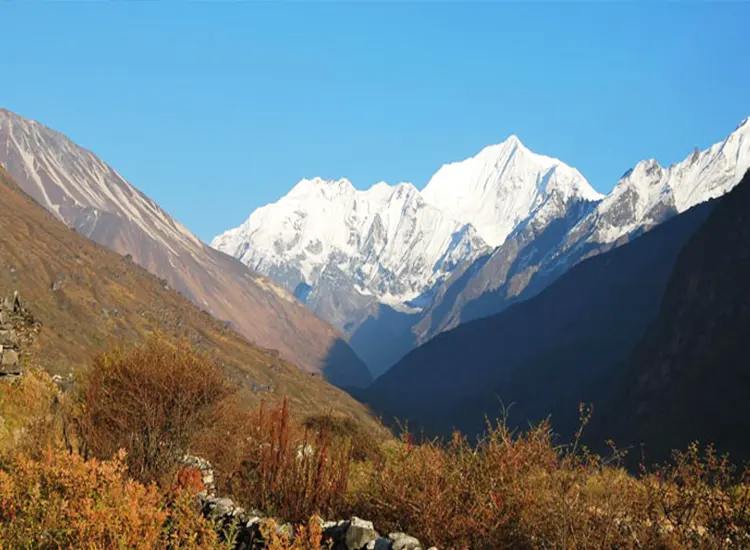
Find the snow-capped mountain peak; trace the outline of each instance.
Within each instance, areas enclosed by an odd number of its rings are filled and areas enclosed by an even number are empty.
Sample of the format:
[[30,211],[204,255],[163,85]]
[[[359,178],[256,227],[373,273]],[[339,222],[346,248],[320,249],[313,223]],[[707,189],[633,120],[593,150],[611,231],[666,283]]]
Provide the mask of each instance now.
[[349,180],[345,178],[341,178],[337,180],[326,180],[319,177],[315,177],[310,179],[303,179],[295,185],[289,193],[290,196],[306,197],[317,194],[324,197],[331,198],[347,195],[355,191],[354,187]]
[[393,186],[381,181],[364,191],[356,190],[347,179],[332,181],[314,178],[300,181],[288,194],[275,203],[257,209],[242,225],[215,238],[211,246],[238,258],[247,265],[271,276],[293,291],[299,287],[314,287],[322,276],[330,278],[332,270],[348,278],[358,291],[387,303],[406,303],[420,296],[446,277],[458,262],[473,259],[488,248],[472,227],[454,220],[426,202],[413,184],[403,183]]
[[563,201],[574,200],[598,201],[603,196],[595,191],[580,173],[557,159],[537,154],[526,148],[517,136],[513,135],[499,144],[486,147],[476,155],[463,161],[443,165],[428,183],[422,193],[425,200],[459,220],[474,225],[481,236],[492,246],[499,246],[516,227],[522,222],[551,194],[556,193]]
[[738,183],[750,166],[750,119],[745,119],[727,138],[702,151],[696,149],[683,160],[664,169],[655,159],[641,161],[633,168],[627,171],[613,189],[597,207],[573,229],[569,246],[583,238],[588,243],[611,243],[640,229],[647,229],[663,221],[673,214],[683,212],[698,204],[723,195]]

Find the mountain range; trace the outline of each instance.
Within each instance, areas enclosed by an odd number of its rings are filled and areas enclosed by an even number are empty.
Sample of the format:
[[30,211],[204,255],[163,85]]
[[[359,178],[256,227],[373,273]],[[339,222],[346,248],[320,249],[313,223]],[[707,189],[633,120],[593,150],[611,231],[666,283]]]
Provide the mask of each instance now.
[[321,317],[346,333],[356,353],[365,360],[374,376],[380,376],[409,351],[461,323],[499,313],[512,304],[533,297],[580,261],[623,244],[675,215],[732,189],[750,165],[750,123],[746,120],[725,139],[703,151],[696,150],[684,160],[665,169],[654,160],[641,161],[625,173],[606,197],[595,191],[580,172],[561,161],[531,152],[515,135],[471,158],[442,166],[420,192],[411,184],[388,185],[382,182],[365,191],[356,190],[349,181],[302,180],[285,197],[252,213],[245,223],[213,239],[212,246],[233,256],[285,287]]
[[331,383],[343,386],[367,386],[371,378],[366,366],[351,349],[341,333],[320,319],[282,287],[230,257],[204,244],[187,229],[90,151],[79,146],[63,135],[37,122],[0,108],[0,162],[23,190],[61,221],[83,235],[121,254],[130,256],[134,262],[167,281],[169,285],[217,318],[227,322],[247,338],[265,348],[278,350],[282,357],[309,372],[322,372]]
[[730,190],[750,167],[750,123],[746,118],[728,137],[703,151],[695,150],[682,161],[664,169],[653,159],[640,162],[626,172],[609,194],[591,208],[571,212],[544,225],[524,224],[490,255],[480,258],[455,274],[438,294],[433,307],[422,315],[414,329],[417,343],[423,343],[443,331],[468,321],[501,312],[511,304],[535,295],[563,273],[582,260],[625,243],[673,216],[707,200],[718,197]]
[[513,430],[551,417],[552,429],[566,441],[579,429],[579,404],[593,405],[594,417],[584,441],[599,449],[607,438],[631,452],[630,464],[668,460],[672,449],[685,447],[695,440],[713,444],[720,453],[729,452],[738,463],[750,458],[750,450],[745,435],[748,431],[750,376],[747,366],[750,319],[750,170],[739,184],[722,197],[697,204],[626,244],[580,262],[532,299],[514,304],[499,314],[462,324],[414,350],[358,396],[388,420],[395,418],[428,435],[449,436],[455,428],[475,438],[485,432],[487,419],[503,418]]
[[[281,200],[254,211],[245,223],[216,237],[209,247],[94,154],[39,123],[0,108],[0,224],[3,228],[0,282],[25,294],[46,327],[41,352],[51,371],[63,374],[84,367],[83,350],[99,350],[111,339],[138,340],[156,328],[216,351],[228,372],[243,386],[250,401],[265,393],[290,395],[305,413],[329,407],[372,423],[368,408],[436,435],[448,435],[455,427],[474,437],[482,434],[487,416],[504,415],[513,428],[553,415],[553,428],[563,434],[576,430],[578,403],[588,402],[603,410],[593,425],[594,438],[611,432],[628,444],[645,443],[657,459],[695,433],[745,457],[750,451],[734,434],[745,431],[747,376],[744,365],[747,319],[748,236],[747,219],[750,175],[750,120],[746,119],[725,139],[666,168],[651,158],[629,169],[606,196],[595,191],[580,172],[556,159],[533,153],[514,135],[471,158],[442,166],[421,191],[408,182],[359,190],[348,180],[303,179]],[[366,407],[324,382],[318,374],[356,396]]]

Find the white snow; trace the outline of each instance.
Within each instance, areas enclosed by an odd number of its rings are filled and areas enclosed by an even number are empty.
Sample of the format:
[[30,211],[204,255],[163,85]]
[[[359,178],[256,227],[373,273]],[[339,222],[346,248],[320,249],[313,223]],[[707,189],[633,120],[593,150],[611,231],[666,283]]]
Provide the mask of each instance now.
[[422,194],[426,201],[464,223],[471,223],[486,242],[493,246],[501,245],[515,228],[533,212],[551,193],[556,192],[565,200],[574,197],[594,201],[600,200],[603,196],[595,191],[579,172],[556,159],[530,152],[514,134],[502,143],[487,147],[474,157],[442,166],[425,187]]
[[[655,159],[640,162],[616,184],[614,188],[589,216],[580,221],[571,233],[585,235],[588,242],[610,243],[641,228],[647,228],[661,221],[649,215],[661,207],[671,207],[679,214],[698,204],[725,194],[737,184],[750,167],[750,122],[746,119],[727,138],[702,151],[694,151],[682,161],[664,169]],[[615,215],[625,204],[632,205],[632,216],[624,217]]]
[[287,195],[275,203],[259,208],[240,227],[228,231],[212,240],[212,246],[238,258],[252,268],[268,274],[277,266],[291,266],[299,270],[307,284],[315,285],[324,268],[330,264],[335,265],[357,285],[359,292],[372,294],[384,303],[401,304],[418,296],[446,277],[457,263],[473,259],[488,248],[472,227],[455,221],[424,201],[419,192],[412,184],[404,183],[393,186],[381,182],[364,191],[359,191],[346,179],[331,181],[315,178],[301,180]]
[[401,310],[415,311],[415,304],[407,304],[447,278],[458,263],[470,261],[502,242],[519,225],[531,219],[544,226],[572,199],[598,200],[602,198],[576,170],[555,159],[535,154],[526,149],[515,135],[503,143],[486,148],[476,156],[464,161],[443,166],[433,177],[422,193],[409,182],[393,186],[380,182],[361,192],[347,180],[303,179],[284,197],[275,203],[258,208],[242,226],[228,231],[212,240],[212,246],[238,258],[252,268],[267,274],[285,272],[285,268],[297,269],[306,283],[314,286],[326,266],[333,264],[351,279],[360,293],[375,296],[380,302]]

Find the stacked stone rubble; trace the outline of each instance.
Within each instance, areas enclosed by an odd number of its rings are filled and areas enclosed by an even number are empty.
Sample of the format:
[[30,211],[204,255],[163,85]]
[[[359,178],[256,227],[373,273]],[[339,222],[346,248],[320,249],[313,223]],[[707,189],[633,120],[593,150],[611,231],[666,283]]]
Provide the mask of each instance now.
[[[210,462],[188,454],[184,460],[184,465],[200,470],[206,490],[197,495],[200,501],[203,514],[214,522],[224,532],[233,532],[233,542],[230,546],[234,550],[263,550],[267,547],[261,526],[272,520],[278,534],[293,538],[295,533],[292,525],[276,518],[269,518],[257,510],[247,510],[236,504],[231,498],[215,496],[214,474]],[[373,523],[356,517],[347,520],[335,521],[320,520],[323,536],[324,547],[333,550],[420,550],[424,548],[418,539],[401,532],[391,533],[387,536],[382,536],[375,530]],[[437,550],[433,547],[427,550]]]
[[19,354],[19,338],[15,327],[15,323],[22,312],[18,293],[14,292],[12,296],[7,297],[0,302],[0,375],[17,375],[22,374],[22,371]]

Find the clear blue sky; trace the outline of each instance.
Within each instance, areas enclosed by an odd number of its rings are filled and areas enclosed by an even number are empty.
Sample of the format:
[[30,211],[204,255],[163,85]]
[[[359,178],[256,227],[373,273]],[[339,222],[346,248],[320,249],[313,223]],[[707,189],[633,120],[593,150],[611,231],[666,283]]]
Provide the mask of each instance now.
[[515,132],[532,150],[560,158],[579,169],[599,191],[608,191],[624,171],[640,159],[654,157],[667,165],[726,136],[750,111],[750,3],[565,3],[540,4],[394,3],[165,3],[29,4],[0,2],[2,49],[0,105],[59,130],[98,154],[205,240],[240,222],[256,207],[281,197],[302,176],[347,177],[360,188],[381,181],[411,181],[421,188],[442,163],[462,159]]

